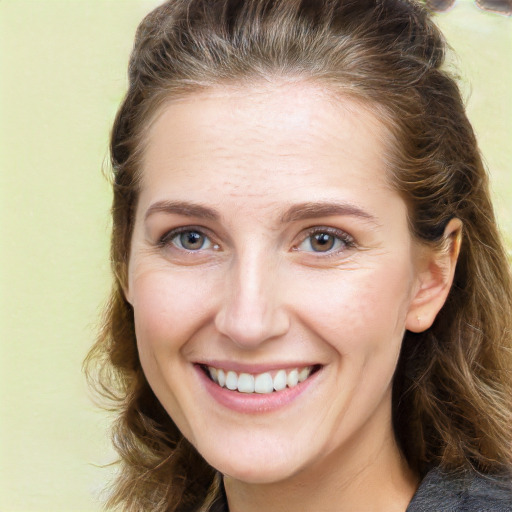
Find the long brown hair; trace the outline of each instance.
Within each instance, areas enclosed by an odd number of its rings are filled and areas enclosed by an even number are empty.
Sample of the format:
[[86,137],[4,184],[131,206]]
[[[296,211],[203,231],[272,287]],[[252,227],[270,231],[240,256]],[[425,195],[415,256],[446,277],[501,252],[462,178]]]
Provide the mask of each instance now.
[[115,119],[111,139],[111,159],[113,171],[113,228],[111,252],[114,277],[113,291],[105,311],[101,332],[86,361],[89,374],[118,413],[112,436],[122,464],[108,506],[121,505],[125,510],[194,511],[215,494],[215,472],[180,433],[151,390],[143,374],[137,353],[133,312],[124,295],[141,160],[147,127],[164,100],[227,82],[241,84],[258,79],[288,78],[312,81],[368,105],[388,127],[395,141],[388,163],[392,182],[408,203],[411,233],[426,244],[439,244],[447,222],[455,216],[463,222],[463,239],[453,287],[433,326],[422,334],[406,333],[394,381],[393,398],[393,422],[398,443],[411,468],[421,476],[434,464],[450,469],[473,469],[490,474],[501,473],[512,467],[512,348],[511,344],[512,288],[507,260],[495,222],[485,170],[455,81],[443,69],[445,44],[441,34],[418,2],[397,0],[171,0],[151,12],[139,26],[129,66],[129,89]]

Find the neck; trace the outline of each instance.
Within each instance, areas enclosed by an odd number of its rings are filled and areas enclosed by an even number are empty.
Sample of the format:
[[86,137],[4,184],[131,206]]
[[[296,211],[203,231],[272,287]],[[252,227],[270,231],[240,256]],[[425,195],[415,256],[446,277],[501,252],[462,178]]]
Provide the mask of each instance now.
[[315,510],[326,512],[353,512],[357,510],[388,512],[404,512],[408,505],[418,485],[418,479],[408,467],[399,450],[393,434],[390,420],[388,429],[375,429],[370,425],[365,426],[351,441],[314,464],[279,482],[264,484],[250,484],[225,476],[224,481],[230,512],[281,512],[285,511],[304,512]]

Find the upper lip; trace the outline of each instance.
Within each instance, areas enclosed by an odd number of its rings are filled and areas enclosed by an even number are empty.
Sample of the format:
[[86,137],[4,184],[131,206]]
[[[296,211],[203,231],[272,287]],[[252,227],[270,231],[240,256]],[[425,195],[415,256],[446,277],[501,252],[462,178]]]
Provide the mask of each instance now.
[[267,363],[253,364],[243,363],[230,360],[206,360],[204,361],[197,361],[196,364],[203,366],[208,366],[216,368],[241,373],[258,374],[282,369],[289,370],[297,368],[298,369],[306,367],[321,366],[320,363],[299,361],[287,361]]

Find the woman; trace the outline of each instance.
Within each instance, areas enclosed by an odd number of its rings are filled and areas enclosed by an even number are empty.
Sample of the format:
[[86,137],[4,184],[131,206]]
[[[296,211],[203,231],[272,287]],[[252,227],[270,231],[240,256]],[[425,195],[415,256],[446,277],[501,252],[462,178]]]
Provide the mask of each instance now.
[[510,473],[512,462],[511,401],[511,284],[506,258],[494,221],[485,171],[455,83],[442,69],[445,42],[421,6],[406,1],[292,0],[173,0],[152,11],[139,26],[129,68],[130,86],[113,127],[111,146],[114,180],[112,255],[115,285],[99,339],[89,357],[89,364],[102,361],[101,385],[120,411],[113,436],[122,464],[109,504],[128,510],[330,511],[511,510]]

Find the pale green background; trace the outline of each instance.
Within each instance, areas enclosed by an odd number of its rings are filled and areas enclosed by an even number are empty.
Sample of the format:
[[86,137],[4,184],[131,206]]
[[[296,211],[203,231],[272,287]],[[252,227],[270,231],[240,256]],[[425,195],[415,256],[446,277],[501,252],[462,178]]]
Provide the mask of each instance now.
[[[110,193],[100,169],[106,156],[109,127],[126,84],[126,65],[135,27],[144,14],[157,4],[157,0],[0,0],[0,219],[1,223],[0,298],[0,374],[1,382],[0,415],[0,508],[1,512],[30,511],[64,512],[101,510],[97,495],[113,470],[96,467],[113,460],[106,432],[109,417],[91,404],[81,370],[82,361],[94,337],[98,312],[109,286],[108,251],[108,216]],[[463,77],[472,84],[469,110],[492,175],[498,213],[507,238],[512,234],[512,153],[511,149],[512,89],[512,19],[480,12],[470,1],[459,1],[453,11],[437,17],[459,55]]]

